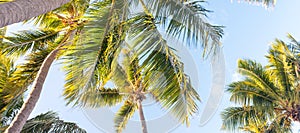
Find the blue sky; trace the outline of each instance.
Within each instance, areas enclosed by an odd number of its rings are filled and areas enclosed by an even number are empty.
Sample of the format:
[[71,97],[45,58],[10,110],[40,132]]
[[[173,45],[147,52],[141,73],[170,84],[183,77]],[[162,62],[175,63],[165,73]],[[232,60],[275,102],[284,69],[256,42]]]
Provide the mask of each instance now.
[[[236,1],[231,2],[230,0],[210,0],[206,6],[206,7],[214,12],[208,16],[210,21],[217,24],[226,26],[223,41],[223,49],[225,57],[226,71],[226,85],[235,80],[239,80],[239,76],[235,73],[238,59],[252,59],[262,63],[266,62],[264,56],[268,49],[270,43],[276,38],[287,40],[286,36],[288,32],[296,38],[300,39],[300,20],[299,16],[300,8],[299,9],[300,1],[298,0],[293,0],[285,1],[283,0],[277,1],[277,5],[272,10],[267,10],[261,6],[251,5],[244,3],[239,3]],[[62,95],[61,97],[64,81],[64,76],[57,62],[51,69],[48,76],[40,99],[31,116],[51,110],[57,111],[63,120],[74,121],[84,128],[90,133],[100,132],[87,118],[83,113],[81,109],[75,109],[70,107],[66,107]],[[190,127],[181,126],[173,130],[172,133],[179,133],[183,132],[192,133],[197,132],[218,133],[220,132],[221,124],[220,112],[226,107],[232,105],[229,101],[229,95],[225,93],[222,99],[222,102],[217,111],[210,121],[205,125],[200,126],[199,121],[204,107],[207,101],[210,91],[211,85],[211,69],[209,61],[203,61],[200,51],[198,50],[189,49],[191,55],[196,63],[199,82],[199,87],[198,89],[201,96],[200,111],[198,115],[194,117]],[[10,31],[19,30],[19,26],[14,25],[10,27]],[[300,129],[300,126],[295,126],[295,131]],[[147,119],[147,109],[145,114]],[[193,69],[189,72],[193,73]],[[136,132],[140,132],[139,128]]]

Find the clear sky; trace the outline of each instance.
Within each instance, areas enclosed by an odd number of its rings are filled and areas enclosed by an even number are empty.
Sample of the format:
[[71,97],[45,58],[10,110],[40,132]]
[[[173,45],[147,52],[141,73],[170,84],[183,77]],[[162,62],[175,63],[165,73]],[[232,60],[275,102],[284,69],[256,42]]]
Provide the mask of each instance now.
[[[238,3],[238,0],[232,2],[229,0],[210,0],[206,6],[206,7],[214,12],[209,17],[210,21],[217,24],[226,26],[223,41],[222,39],[225,58],[226,70],[226,85],[235,80],[239,80],[239,77],[235,72],[237,64],[237,59],[252,59],[262,63],[266,62],[264,56],[267,52],[269,44],[276,38],[287,40],[286,35],[290,32],[296,39],[300,39],[300,19],[299,15],[300,11],[300,0],[291,0],[287,1],[281,0],[277,1],[277,5],[272,10],[267,10],[261,6],[251,5],[244,3]],[[76,122],[90,133],[101,132],[86,118],[81,109],[76,109],[69,107],[65,107],[65,103],[61,95],[63,90],[64,78],[63,74],[58,63],[56,63],[51,69],[48,76],[40,99],[31,116],[51,110],[57,111],[63,120]],[[189,50],[196,64],[199,78],[199,87],[198,89],[201,97],[200,110],[199,114],[193,119],[190,127],[181,126],[173,130],[172,133],[179,133],[183,132],[192,133],[196,132],[215,133],[220,133],[221,123],[220,112],[225,108],[232,105],[229,101],[229,95],[225,94],[219,107],[218,110],[212,118],[206,125],[199,126],[199,121],[204,107],[210,92],[211,82],[211,69],[208,61],[204,61],[200,58],[201,54],[198,50]],[[12,26],[9,30],[15,30],[19,28],[16,26]],[[294,130],[298,131],[300,127],[295,125]],[[146,119],[149,111],[146,106]],[[139,128],[136,132],[140,132]]]

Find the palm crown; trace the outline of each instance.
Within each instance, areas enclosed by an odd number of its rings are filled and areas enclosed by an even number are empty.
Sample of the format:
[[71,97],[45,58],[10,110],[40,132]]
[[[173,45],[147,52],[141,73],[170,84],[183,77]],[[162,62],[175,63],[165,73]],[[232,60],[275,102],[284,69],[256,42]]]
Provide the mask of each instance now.
[[260,64],[251,60],[239,60],[238,65],[238,72],[245,77],[240,81],[234,82],[230,84],[228,90],[231,94],[230,100],[243,106],[229,107],[222,114],[224,129],[234,130],[239,127],[245,131],[254,132],[291,132],[292,123],[300,120],[299,110],[300,111],[299,97],[300,99],[299,90],[299,51],[299,44],[290,34],[289,37],[292,41],[292,43],[288,45],[281,40],[277,40],[272,44],[268,54],[266,57],[268,60],[268,64],[264,67]]

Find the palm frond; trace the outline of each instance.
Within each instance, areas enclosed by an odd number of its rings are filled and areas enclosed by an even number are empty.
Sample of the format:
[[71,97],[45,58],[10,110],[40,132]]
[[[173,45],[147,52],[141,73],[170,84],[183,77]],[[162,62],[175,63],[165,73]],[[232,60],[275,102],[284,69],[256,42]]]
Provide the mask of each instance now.
[[[291,43],[291,44],[287,46],[293,46],[289,49],[292,51],[296,50],[299,51],[300,50],[299,46],[300,48],[300,43],[290,34],[289,34],[286,36],[290,39]],[[295,52],[298,53],[300,52]]]
[[22,96],[17,96],[13,94],[17,92],[19,90],[14,88],[21,88],[23,84],[19,84],[15,85],[14,84],[11,80],[14,76],[13,74],[16,70],[12,59],[1,54],[0,57],[0,127],[4,127],[8,125],[12,120],[16,114],[18,109],[22,106],[23,100],[22,101]]
[[223,26],[215,26],[209,23],[206,19],[206,13],[210,11],[206,9],[202,6],[203,1],[195,1],[185,2],[174,0],[147,0],[145,4],[145,9],[146,7],[157,21],[157,24],[161,24],[166,30],[167,35],[183,40],[184,43],[189,45],[202,46],[204,49],[203,56],[207,55],[211,52],[215,52],[216,48],[221,46],[220,40],[223,34]]
[[15,84],[19,84],[23,86],[24,87],[17,88],[15,88],[19,90],[17,94],[13,94],[16,96],[21,94],[27,90],[27,86],[31,85],[31,84],[34,80],[36,75],[40,68],[44,60],[51,51],[51,49],[46,49],[48,50],[44,50],[37,52],[29,54],[25,59],[25,63],[23,63],[17,66],[16,70],[13,74],[13,78],[11,78],[11,82]]
[[[121,3],[119,2],[113,3],[109,0],[105,0],[94,4],[89,8],[87,15],[88,23],[82,28],[82,32],[79,36],[78,41],[71,46],[64,58],[67,65],[65,71],[67,72],[66,79],[65,89],[64,94],[69,104],[73,102],[77,103],[78,99],[80,99],[80,94],[91,89],[96,89],[104,85],[106,81],[107,77],[112,71],[111,67],[114,59],[115,59],[120,51],[118,49],[124,42],[123,24],[127,22],[121,23],[119,22],[122,20],[110,18],[112,14],[118,14],[124,7],[117,4],[126,5],[126,3]],[[129,22],[133,20],[128,20]]]
[[136,104],[131,102],[132,101],[127,100],[118,111],[116,114],[115,118],[114,119],[116,131],[117,133],[121,133],[122,131],[125,127],[128,121],[134,114],[137,109],[137,105]]
[[86,133],[86,131],[75,124],[76,123],[67,122],[60,120],[57,114],[57,113],[50,111],[43,114],[41,114],[27,121],[22,130],[21,133],[37,132],[46,133],[56,132],[73,133]]
[[241,107],[231,107],[227,108],[222,112],[221,116],[223,120],[223,124],[222,128],[226,130],[235,131],[241,127],[243,127],[251,124],[258,121],[267,122],[268,119],[267,118],[265,115],[261,115],[263,114],[263,110],[257,110],[255,107],[251,106],[245,106]]
[[32,30],[27,30],[23,31],[19,31],[18,33],[14,33],[13,36],[5,37],[5,38],[7,41],[4,46],[4,48],[2,45],[3,51],[3,52],[9,55],[13,55],[19,56],[23,55],[27,52],[31,50],[34,52],[47,48],[49,42],[52,42],[58,37],[59,33],[59,32],[52,31]]
[[6,87],[6,84],[9,78],[12,74],[13,73],[15,68],[14,69],[14,64],[12,59],[1,54],[0,55],[0,88],[2,88],[2,89]]
[[142,76],[145,78],[143,82],[144,82],[146,88],[152,88],[152,93],[159,101],[165,109],[170,109],[173,114],[182,122],[188,124],[188,117],[196,112],[198,108],[196,102],[201,100],[198,94],[191,85],[189,77],[184,73],[183,66],[184,66],[177,55],[175,50],[168,46],[167,42],[157,30],[155,25],[151,16],[145,15],[140,21],[136,21],[132,26],[134,27],[129,30],[128,37],[128,44],[132,51],[136,51],[136,56],[141,63],[141,67],[145,76]]
[[270,123],[269,125],[268,123],[268,127],[267,127],[265,132],[270,133],[292,133],[292,128],[291,130],[292,124],[292,123],[291,119],[288,118],[284,115],[279,115],[275,117]]
[[127,88],[131,86],[131,84],[129,80],[123,67],[117,63],[113,63],[112,66],[112,72],[113,74],[111,76],[111,81],[119,88],[117,89],[124,93],[128,93],[130,92]]
[[[129,82],[131,86],[134,90],[135,91],[141,87],[142,74],[141,75],[142,68],[141,70],[140,62],[138,58],[135,54],[134,51],[130,53],[127,53],[123,56],[122,56],[124,59],[123,64],[125,71],[124,69],[127,78],[126,78]],[[141,90],[144,91],[146,90]]]
[[273,97],[280,97],[280,94],[276,91],[278,91],[278,89],[275,85],[270,78],[270,76],[266,73],[265,68],[263,68],[261,64],[254,62],[256,61],[248,60],[239,60],[238,63],[238,72],[241,74],[254,81],[259,87],[260,88],[265,90],[266,93],[267,91],[269,95]]
[[228,88],[227,91],[231,93],[232,94],[230,98],[230,100],[236,103],[236,104],[247,105],[263,106],[266,107],[266,106],[272,108],[273,102],[276,101],[277,98],[276,97],[272,97],[272,95],[269,95],[268,92],[267,92],[262,89],[260,89],[258,85],[254,82],[250,80],[243,80],[245,81],[240,81],[231,83]]
[[15,77],[14,76],[13,74],[16,70],[14,66],[13,60],[3,55],[0,55],[0,124],[3,126],[5,126],[9,124],[16,114],[18,109],[20,108],[23,102],[22,97],[23,96],[13,95],[20,92],[19,91],[18,89],[23,87],[22,84],[18,84],[16,85],[10,80]]
[[278,82],[276,83],[279,87],[278,88],[280,89],[281,93],[286,95],[289,96],[292,89],[294,89],[296,78],[295,80],[296,74],[294,68],[295,67],[291,64],[295,62],[293,61],[295,58],[284,42],[279,40],[276,40],[276,41],[271,47],[269,51],[269,54],[265,57],[267,57],[269,61],[269,65],[267,66],[268,72],[269,70],[272,74],[273,75],[277,75],[272,77]]
[[[0,127],[3,126],[8,126],[9,124],[17,114],[19,109],[22,107],[23,101],[23,96],[16,96],[18,97],[13,97],[15,98],[9,101],[3,101],[0,106],[0,116],[1,114],[0,124],[1,126]],[[5,96],[0,95],[0,97],[4,99],[3,97]]]
[[257,121],[255,122],[250,121],[249,124],[242,127],[240,127],[240,129],[246,132],[253,133],[261,133],[265,132],[267,124],[266,123],[266,122]]
[[126,94],[125,96],[122,92],[121,94],[118,89],[110,88],[103,88],[93,91],[87,91],[83,93],[82,93],[79,105],[81,106],[96,107],[113,106],[114,106],[122,102],[125,97],[126,99]]

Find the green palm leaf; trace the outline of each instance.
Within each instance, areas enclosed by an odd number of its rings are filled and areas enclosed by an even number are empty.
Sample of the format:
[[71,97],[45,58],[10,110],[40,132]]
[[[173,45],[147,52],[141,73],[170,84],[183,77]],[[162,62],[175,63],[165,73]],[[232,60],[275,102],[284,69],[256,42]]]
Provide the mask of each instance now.
[[280,97],[280,94],[277,93],[278,88],[274,85],[273,81],[272,83],[268,74],[267,74],[265,70],[260,64],[250,60],[244,60],[246,61],[240,60],[238,62],[238,69],[239,73],[256,82],[256,83],[259,87],[260,88],[266,90],[264,91],[269,93],[268,94],[274,97]]
[[271,122],[270,123],[267,128],[266,131],[268,133],[274,133],[272,132],[279,133],[283,133],[281,132],[288,133],[292,133],[291,125],[292,123],[291,119],[288,118],[284,115],[280,115],[278,116]]
[[296,76],[294,68],[291,63],[289,59],[293,56],[289,49],[287,47],[284,42],[277,40],[276,39],[276,43],[272,45],[270,51],[269,49],[269,54],[267,57],[269,60],[269,64],[271,65],[266,66],[273,72],[271,73],[278,76],[276,76],[278,83],[277,81],[278,86],[283,90],[280,90],[282,93],[289,96],[291,94],[289,94],[295,85],[296,81],[295,76]]
[[45,133],[57,132],[72,133],[85,133],[87,132],[83,129],[79,127],[74,123],[68,122],[64,122],[64,121],[59,119],[57,113],[50,111],[43,114],[41,114],[27,121],[22,130],[21,133],[27,133],[31,132],[32,133],[36,132]]
[[[17,114],[19,109],[20,109],[23,103],[23,96],[14,97],[14,99],[12,99],[9,101],[8,101],[4,99],[5,95],[0,95],[3,99],[1,99],[2,101],[0,105],[0,116],[1,114],[0,121],[0,127],[5,127],[9,125],[9,124]],[[1,132],[1,128],[0,130]]]
[[146,15],[142,18],[145,21],[137,21],[131,26],[135,27],[129,30],[129,35],[128,39],[129,45],[132,49],[132,51],[136,51],[136,55],[139,59],[141,61],[142,69],[144,69],[145,80],[143,81],[146,87],[153,88],[151,91],[154,96],[160,101],[165,109],[170,109],[173,114],[182,122],[188,124],[188,116],[194,114],[197,110],[197,106],[196,101],[200,101],[200,98],[198,94],[194,89],[191,84],[188,76],[184,72],[183,67],[183,63],[179,59],[179,57],[175,54],[175,50],[168,46],[167,42],[156,28],[155,24],[151,18],[151,16]]
[[251,106],[245,106],[241,107],[230,107],[225,109],[225,111],[223,111],[221,115],[223,120],[223,128],[227,130],[234,131],[239,128],[242,127],[252,124],[251,122],[262,121],[259,123],[263,123],[267,121],[267,117],[264,115],[262,115],[263,111],[264,110],[257,110],[255,107]]
[[287,36],[290,40],[291,42],[288,46],[291,51],[297,55],[298,58],[300,51],[300,43],[290,34],[287,35]]
[[16,33],[12,36],[8,37],[5,37],[5,38],[8,42],[5,43],[5,47],[3,47],[3,51],[7,54],[10,55],[14,55],[19,56],[23,55],[31,50],[33,51],[31,52],[36,52],[37,50],[41,50],[47,48],[49,42],[53,42],[58,36],[59,32],[52,31],[32,30],[24,30],[26,31],[21,31],[17,33]]
[[51,50],[47,49],[49,50],[44,50],[29,54],[25,59],[25,63],[23,63],[17,66],[16,70],[13,74],[13,78],[11,78],[11,81],[15,84],[19,84],[24,86],[26,87],[19,88],[15,88],[19,90],[17,92],[19,93],[14,95],[19,95],[26,91],[27,89],[26,85],[27,86],[31,85],[35,78],[44,60],[51,51]]
[[66,79],[65,91],[64,93],[69,104],[79,98],[80,100],[80,94],[91,89],[94,90],[106,83],[105,79],[108,79],[105,77],[112,72],[111,66],[113,61],[117,56],[120,51],[117,49],[124,44],[123,29],[127,23],[130,23],[136,19],[134,18],[129,20],[123,23],[120,23],[124,16],[118,19],[112,19],[110,15],[119,15],[120,13],[127,4],[119,1],[113,3],[108,0],[96,3],[89,8],[87,15],[88,23],[84,27],[81,32],[76,42],[70,47],[70,51],[66,53],[64,58],[67,65],[65,71],[67,72]]
[[195,1],[185,2],[174,0],[149,0],[145,2],[145,6],[150,12],[157,21],[162,24],[162,26],[166,28],[166,32],[167,34],[176,38],[180,38],[185,44],[192,45],[201,46],[205,49],[203,55],[207,54],[212,51],[213,51],[218,47],[220,47],[220,39],[223,34],[222,26],[214,26],[207,22],[206,17],[206,12],[209,12],[202,5],[203,1]]
[[278,98],[277,97],[273,97],[266,92],[262,89],[256,89],[260,87],[254,82],[250,80],[243,80],[245,81],[240,81],[231,83],[228,88],[227,91],[231,93],[232,94],[230,98],[230,100],[236,103],[244,105],[251,105],[253,104],[257,106],[268,106],[272,107],[273,101],[274,101]]
[[122,95],[122,93],[120,93],[118,89],[104,88],[100,88],[102,89],[98,89],[95,91],[87,91],[83,93],[80,100],[82,105],[82,106],[95,107],[113,106],[117,105],[117,104],[121,103],[126,96]]
[[118,111],[116,114],[116,117],[114,118],[116,131],[117,133],[121,133],[122,131],[125,127],[129,119],[133,116],[135,111],[137,110],[137,106],[136,104],[131,102],[127,100]]

